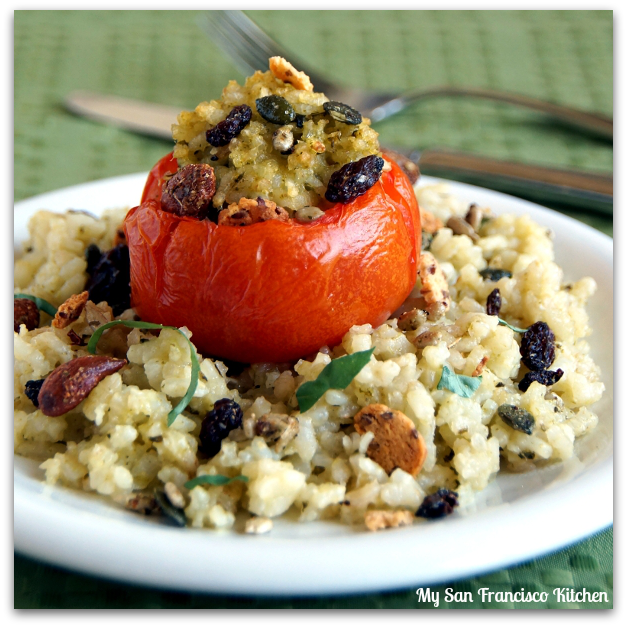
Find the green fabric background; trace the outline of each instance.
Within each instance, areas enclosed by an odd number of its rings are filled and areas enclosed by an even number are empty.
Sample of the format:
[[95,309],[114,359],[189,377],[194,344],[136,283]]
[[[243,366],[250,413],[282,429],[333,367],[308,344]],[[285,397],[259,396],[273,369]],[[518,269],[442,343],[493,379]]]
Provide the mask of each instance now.
[[[61,107],[64,96],[74,89],[88,89],[188,108],[216,96],[229,79],[244,77],[197,26],[198,11],[17,11],[14,22],[14,196],[16,201],[50,190],[102,178],[148,170],[168,149],[168,143],[99,125],[70,115]],[[352,85],[394,91],[448,84],[509,90],[611,115],[613,111],[613,14],[609,11],[255,11],[249,14],[289,49],[334,78]],[[526,162],[612,173],[613,146],[553,124],[539,114],[492,102],[438,99],[419,103],[377,126],[384,143],[413,148],[445,147]],[[15,559],[15,608],[279,608],[417,608],[415,590],[357,596],[304,599],[245,598],[176,593],[114,583],[72,573],[16,555]],[[611,528],[568,549],[513,568],[454,583],[454,591],[475,590],[487,584],[491,590],[551,590],[557,586],[608,592],[610,603],[593,607],[612,607],[613,575],[612,532]],[[612,219],[583,212],[565,211],[611,235]],[[456,607],[483,607],[475,593],[475,604],[460,604]],[[550,598],[542,607],[566,606]]]

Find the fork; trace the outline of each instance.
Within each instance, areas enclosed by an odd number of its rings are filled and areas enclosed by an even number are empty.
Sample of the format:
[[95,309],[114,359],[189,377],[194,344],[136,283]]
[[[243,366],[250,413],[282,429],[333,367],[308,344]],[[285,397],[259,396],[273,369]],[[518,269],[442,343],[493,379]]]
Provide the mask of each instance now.
[[325,93],[329,99],[349,104],[374,122],[378,122],[395,114],[417,101],[439,97],[468,97],[503,102],[542,112],[568,125],[609,140],[613,139],[613,119],[607,116],[557,104],[520,94],[473,87],[442,86],[402,93],[383,93],[338,85],[308,66],[276,42],[246,15],[241,11],[207,11],[201,16],[200,25],[205,32],[236,64],[246,76],[257,70],[265,70],[268,66],[268,59],[273,56],[282,56],[308,75],[318,90]]

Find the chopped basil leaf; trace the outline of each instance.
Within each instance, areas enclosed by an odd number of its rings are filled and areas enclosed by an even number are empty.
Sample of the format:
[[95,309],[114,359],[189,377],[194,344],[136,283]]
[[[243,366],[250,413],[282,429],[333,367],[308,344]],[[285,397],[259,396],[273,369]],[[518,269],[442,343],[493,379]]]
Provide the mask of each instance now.
[[44,299],[27,294],[19,293],[14,294],[14,299],[27,299],[33,301],[36,305],[38,309],[46,313],[51,316],[55,316],[57,312],[57,308],[56,308],[50,303]]
[[369,350],[358,352],[335,359],[328,363],[315,380],[303,383],[298,389],[296,393],[300,411],[304,412],[311,408],[324,394],[329,389],[345,389],[369,361],[375,349],[374,347]]
[[442,375],[437,387],[438,390],[447,389],[460,396],[467,398],[471,397],[481,384],[482,376],[470,377],[463,375],[457,375],[445,364],[442,370]]
[[226,485],[234,481],[239,481],[248,482],[248,477],[241,475],[232,478],[219,474],[214,475],[202,475],[188,481],[184,484],[186,488],[190,490],[199,485],[206,484],[218,486]]
[[178,328],[159,324],[139,321],[114,320],[99,327],[94,333],[90,339],[87,346],[88,352],[95,354],[97,344],[104,331],[114,326],[121,325],[131,328],[148,329],[171,329],[180,333],[185,339],[189,346],[192,366],[191,371],[191,378],[190,385],[186,393],[179,403],[172,409],[168,415],[167,425],[171,426],[176,418],[187,406],[191,400],[197,388],[200,369],[199,363],[193,345],[184,333]]
[[509,324],[504,320],[500,318],[498,318],[498,323],[503,326],[506,326],[515,332],[520,333],[524,333],[528,330],[526,329],[522,329]]

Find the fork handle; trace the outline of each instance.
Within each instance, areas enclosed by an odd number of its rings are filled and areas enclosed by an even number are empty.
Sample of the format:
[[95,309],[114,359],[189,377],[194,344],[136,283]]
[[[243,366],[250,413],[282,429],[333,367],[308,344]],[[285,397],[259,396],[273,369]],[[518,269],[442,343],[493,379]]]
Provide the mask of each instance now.
[[603,114],[589,112],[574,108],[549,102],[525,95],[508,92],[503,92],[480,88],[447,86],[407,93],[392,101],[376,109],[372,113],[373,120],[376,121],[388,116],[413,102],[428,98],[439,97],[471,97],[507,103],[542,112],[551,116],[566,124],[595,134],[606,139],[613,139],[613,119]]
[[553,202],[588,209],[593,209],[612,216],[613,210],[613,176],[575,170],[561,169],[494,159],[459,152],[437,149],[430,149],[422,152],[419,159],[419,170],[424,174],[454,179],[509,193],[540,202]]

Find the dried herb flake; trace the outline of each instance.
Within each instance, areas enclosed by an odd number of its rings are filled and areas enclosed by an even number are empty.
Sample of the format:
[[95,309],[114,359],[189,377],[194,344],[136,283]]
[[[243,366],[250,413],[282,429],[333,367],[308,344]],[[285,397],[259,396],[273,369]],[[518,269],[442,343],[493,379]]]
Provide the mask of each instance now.
[[121,325],[131,328],[148,329],[171,329],[177,331],[185,338],[189,346],[192,366],[191,371],[191,378],[190,385],[186,393],[179,403],[172,409],[168,415],[167,426],[171,426],[176,418],[187,406],[191,400],[197,388],[200,369],[199,364],[193,344],[181,330],[175,327],[161,325],[156,323],[126,320],[115,320],[102,325],[98,328],[91,337],[87,346],[89,353],[95,354],[97,344],[104,331],[114,326]]
[[315,380],[304,383],[297,390],[296,394],[301,412],[307,411],[330,389],[345,389],[369,361],[375,349],[374,347],[368,350],[358,352],[332,360],[321,372]]
[[509,328],[513,331],[519,333],[524,333],[528,330],[516,327],[508,323],[504,320],[498,317],[498,321],[499,325],[505,326]]
[[446,389],[464,398],[470,398],[481,384],[482,376],[472,377],[457,374],[444,363],[440,380],[437,386],[438,390]]
[[248,477],[241,475],[236,476],[231,478],[220,474],[216,474],[214,475],[202,475],[188,481],[184,484],[186,488],[190,490],[199,485],[207,484],[217,486],[223,486],[235,481],[248,482]]
[[56,308],[50,303],[44,299],[27,294],[19,293],[14,294],[14,299],[27,299],[33,301],[36,305],[38,309],[46,313],[51,316],[55,316],[57,312],[57,308]]

